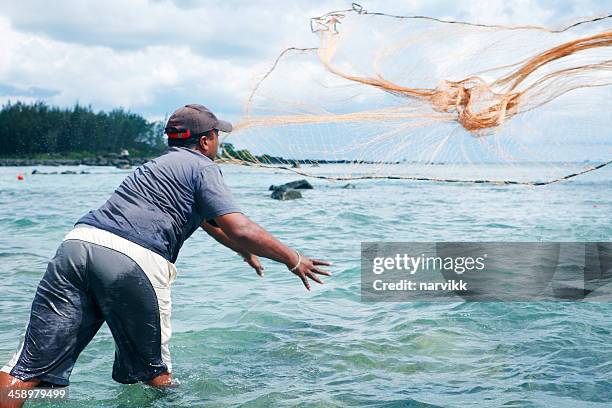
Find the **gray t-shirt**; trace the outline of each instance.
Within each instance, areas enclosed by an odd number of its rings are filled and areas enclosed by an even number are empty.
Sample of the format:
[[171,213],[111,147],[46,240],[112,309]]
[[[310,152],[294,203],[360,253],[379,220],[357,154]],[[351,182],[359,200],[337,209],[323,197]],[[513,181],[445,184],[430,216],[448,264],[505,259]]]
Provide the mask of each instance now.
[[91,211],[79,219],[76,224],[82,223],[106,230],[154,251],[174,263],[182,245],[204,221],[226,214],[240,211],[223,179],[220,168],[209,158],[196,151],[181,147],[170,147],[163,155],[150,161],[136,169],[131,175],[127,177],[106,202],[99,209]]

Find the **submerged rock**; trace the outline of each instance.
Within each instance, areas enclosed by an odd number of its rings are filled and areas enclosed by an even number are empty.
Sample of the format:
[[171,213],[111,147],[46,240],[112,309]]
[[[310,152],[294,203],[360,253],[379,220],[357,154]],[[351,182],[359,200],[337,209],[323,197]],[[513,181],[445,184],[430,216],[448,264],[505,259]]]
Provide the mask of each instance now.
[[349,183],[341,187],[344,189],[355,189],[356,187],[356,185],[351,183]]
[[294,189],[278,188],[272,192],[271,197],[272,198],[278,200],[290,200],[295,199],[302,198],[302,194],[298,191]]
[[279,189],[288,189],[286,190],[295,189],[312,189],[314,188],[306,179],[303,179],[299,180],[286,183],[282,185],[277,186],[273,185],[270,186],[269,190],[272,191]]

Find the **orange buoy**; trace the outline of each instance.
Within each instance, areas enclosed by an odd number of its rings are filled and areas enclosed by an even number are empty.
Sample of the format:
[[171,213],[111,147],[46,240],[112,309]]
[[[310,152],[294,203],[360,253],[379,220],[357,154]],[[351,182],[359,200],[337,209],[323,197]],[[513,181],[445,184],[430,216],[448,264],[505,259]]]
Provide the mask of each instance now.
[[23,174],[19,174],[17,177],[19,181],[20,179],[20,181],[24,180],[24,178]]

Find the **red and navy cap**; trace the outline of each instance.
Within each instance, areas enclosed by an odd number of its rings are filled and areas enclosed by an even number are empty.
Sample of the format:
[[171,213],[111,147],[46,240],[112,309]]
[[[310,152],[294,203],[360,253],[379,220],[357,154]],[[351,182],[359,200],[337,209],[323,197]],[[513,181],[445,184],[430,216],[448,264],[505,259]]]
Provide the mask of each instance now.
[[228,133],[232,131],[232,126],[230,122],[220,120],[209,110],[205,106],[198,104],[189,104],[176,110],[170,117],[165,128],[165,133],[172,139],[185,139],[198,136],[213,129]]

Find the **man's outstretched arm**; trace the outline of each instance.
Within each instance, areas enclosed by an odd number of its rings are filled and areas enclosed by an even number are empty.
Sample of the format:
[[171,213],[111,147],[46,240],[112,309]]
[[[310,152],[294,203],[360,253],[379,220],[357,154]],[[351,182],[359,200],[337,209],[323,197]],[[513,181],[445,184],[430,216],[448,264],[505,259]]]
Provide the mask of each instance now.
[[223,245],[231,249],[237,253],[243,256],[247,255],[248,251],[243,248],[237,243],[229,238],[223,231],[222,229],[213,225],[209,221],[204,221],[201,226],[203,230],[207,232],[210,236]]
[[248,263],[257,273],[260,277],[264,277],[263,267],[256,256],[250,253],[239,245],[239,244],[232,240],[225,234],[221,228],[213,225],[209,221],[204,221],[201,226],[210,236],[223,245],[231,249],[243,257],[244,261]]
[[215,222],[227,237],[230,240],[239,248],[249,253],[267,258],[284,264],[296,275],[301,279],[307,290],[311,290],[308,278],[318,283],[323,283],[316,274],[330,276],[331,273],[320,269],[319,266],[324,265],[332,265],[329,262],[315,259],[311,259],[290,248],[278,240],[263,228],[251,220],[241,213],[232,213],[216,217]]

